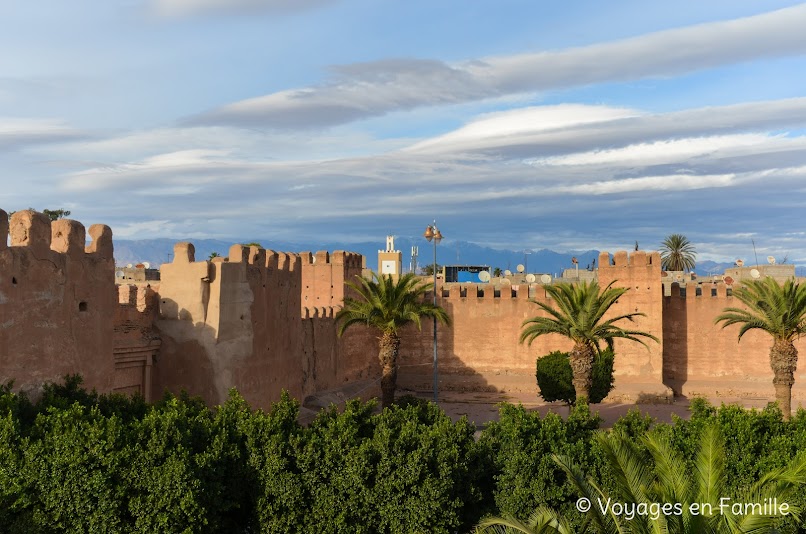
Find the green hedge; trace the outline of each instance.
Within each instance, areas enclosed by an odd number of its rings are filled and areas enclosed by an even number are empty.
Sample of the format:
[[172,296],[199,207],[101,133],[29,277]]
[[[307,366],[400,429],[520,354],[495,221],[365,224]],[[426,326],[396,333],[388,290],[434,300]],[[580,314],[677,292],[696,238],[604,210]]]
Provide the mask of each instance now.
[[[299,404],[285,395],[267,412],[253,411],[235,391],[224,405],[211,410],[194,397],[169,395],[151,406],[136,398],[88,394],[75,379],[47,388],[40,402],[32,403],[6,386],[0,389],[0,533],[137,532],[443,533],[468,532],[483,515],[506,513],[525,518],[541,503],[561,511],[579,527],[583,518],[573,510],[577,496],[549,456],[553,453],[568,455],[607,490],[612,481],[609,468],[593,438],[601,420],[585,405],[575,406],[567,420],[552,414],[543,417],[520,406],[501,405],[500,418],[480,431],[463,419],[454,423],[434,404],[406,401],[379,413],[375,405],[350,402],[342,411],[325,410],[307,427],[298,424]],[[634,411],[615,424],[625,434],[637,437],[649,431],[666,434],[676,449],[690,457],[707,422],[716,421],[726,439],[729,492],[745,486],[770,469],[783,466],[806,447],[806,412],[801,411],[787,423],[776,406],[754,412],[731,406],[716,408],[695,399],[690,420],[677,419],[671,424],[658,424]],[[793,505],[806,506],[806,495],[800,493]],[[782,532],[796,532],[794,525],[781,523]]]

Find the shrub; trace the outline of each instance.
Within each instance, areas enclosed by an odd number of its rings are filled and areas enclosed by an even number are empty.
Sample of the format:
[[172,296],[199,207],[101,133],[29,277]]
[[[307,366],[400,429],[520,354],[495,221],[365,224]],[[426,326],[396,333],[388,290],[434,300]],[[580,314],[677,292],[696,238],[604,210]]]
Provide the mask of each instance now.
[[[572,404],[576,401],[576,394],[572,382],[573,376],[567,352],[555,351],[538,359],[536,365],[536,375],[541,397],[548,402],[559,400]],[[600,403],[609,393],[613,388],[613,374],[614,354],[611,349],[606,349],[594,357],[590,395],[589,403]]]
[[552,454],[566,455],[576,459],[582,465],[589,465],[591,461],[591,439],[600,422],[598,415],[591,413],[587,404],[581,404],[572,408],[567,420],[552,412],[541,418],[540,413],[527,411],[524,407],[504,404],[500,407],[499,420],[489,423],[479,439],[480,445],[485,448],[493,463],[493,469],[490,475],[494,483],[492,499],[496,508],[503,513],[519,517],[527,517],[541,504],[560,510],[569,510],[576,498],[573,486],[567,482],[565,473],[551,458]]

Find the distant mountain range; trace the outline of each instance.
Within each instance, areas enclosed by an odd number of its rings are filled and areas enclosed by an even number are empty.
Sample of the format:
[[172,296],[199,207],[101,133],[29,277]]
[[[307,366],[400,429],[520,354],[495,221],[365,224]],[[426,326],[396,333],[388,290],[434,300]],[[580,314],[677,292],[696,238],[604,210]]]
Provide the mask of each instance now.
[[[495,249],[464,241],[443,241],[437,248],[437,264],[489,266],[491,270],[497,268],[514,272],[521,263],[531,273],[547,273],[557,277],[564,269],[573,268],[571,259],[576,256],[580,269],[586,269],[598,260],[599,250],[557,252],[546,249],[534,250],[529,254],[519,251]],[[115,257],[117,266],[147,262],[154,268],[173,260],[173,247],[177,240],[161,238],[146,240],[115,240]],[[293,252],[327,250],[346,250],[363,254],[367,259],[367,267],[377,270],[377,252],[385,247],[385,242],[341,243],[298,243],[273,241],[260,243],[271,250]],[[410,269],[412,245],[419,247],[418,269],[433,263],[433,246],[421,239],[416,242],[411,239],[400,237],[395,239],[395,247],[403,252],[403,267],[405,272]],[[233,241],[205,239],[193,239],[197,260],[207,259],[213,251],[225,257]],[[702,261],[698,263],[696,271],[698,275],[721,274],[726,269],[733,266],[733,262]]]

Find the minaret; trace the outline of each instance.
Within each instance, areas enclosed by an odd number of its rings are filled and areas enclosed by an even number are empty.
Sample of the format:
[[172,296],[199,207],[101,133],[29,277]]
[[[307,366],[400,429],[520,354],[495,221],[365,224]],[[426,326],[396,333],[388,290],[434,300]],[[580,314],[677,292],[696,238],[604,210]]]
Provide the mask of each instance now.
[[378,256],[378,275],[391,275],[396,282],[399,278],[402,271],[402,252],[394,248],[394,236],[389,235],[386,239],[386,250],[379,251]]

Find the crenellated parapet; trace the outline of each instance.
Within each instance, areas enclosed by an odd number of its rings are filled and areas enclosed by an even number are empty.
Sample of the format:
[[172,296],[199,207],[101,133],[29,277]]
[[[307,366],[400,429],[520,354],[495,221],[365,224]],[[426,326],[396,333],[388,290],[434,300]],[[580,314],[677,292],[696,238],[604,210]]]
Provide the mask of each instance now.
[[84,225],[74,220],[63,219],[52,221],[44,214],[30,210],[16,211],[9,220],[6,211],[0,210],[0,251],[9,249],[7,242],[10,237],[11,247],[24,247],[33,254],[44,255],[51,251],[77,258],[89,253],[98,259],[113,260],[113,250],[112,231],[107,225],[96,224],[90,227],[89,232],[92,242],[86,246],[86,231]]
[[342,308],[337,306],[322,306],[318,307],[303,307],[301,317],[306,320],[309,319],[315,319],[324,318],[331,319],[335,317],[335,314]]
[[[111,335],[116,306],[112,233],[107,225],[93,225],[88,230],[78,221],[63,219],[51,222],[44,214],[31,210],[16,211],[9,220],[6,212],[0,210],[0,325],[0,345],[3,349],[3,356],[0,360],[0,382],[12,378],[19,387],[36,389],[42,382],[59,380],[66,374],[82,374],[88,387],[106,391],[111,390],[114,371]],[[92,238],[91,244],[86,245],[87,233]]]

